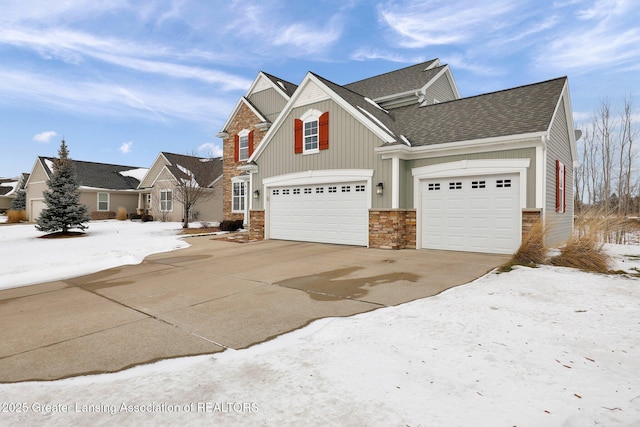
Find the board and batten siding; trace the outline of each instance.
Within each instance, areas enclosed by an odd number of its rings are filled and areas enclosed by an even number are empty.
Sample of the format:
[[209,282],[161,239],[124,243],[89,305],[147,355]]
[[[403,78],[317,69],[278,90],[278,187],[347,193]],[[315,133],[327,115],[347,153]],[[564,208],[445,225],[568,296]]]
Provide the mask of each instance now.
[[[381,160],[373,149],[382,144],[381,139],[357,120],[349,113],[332,100],[325,100],[292,109],[257,160],[259,171],[254,178],[254,184],[262,191],[262,179],[291,173],[330,169],[373,169],[372,186],[374,187],[379,182],[383,182],[385,189],[382,195],[378,195],[371,188],[372,208],[387,208],[391,206],[391,161]],[[306,155],[294,153],[294,119],[300,117],[310,109],[329,112],[329,149]],[[253,209],[264,209],[264,197],[253,200]]]
[[[570,138],[568,132],[565,104],[566,100],[563,96],[551,126],[549,140],[547,144],[546,173],[546,191],[545,210],[546,244],[551,245],[560,245],[571,237],[573,225],[574,200],[573,195],[573,160],[570,145]],[[556,159],[564,163],[566,170],[566,213],[557,213],[555,208],[556,192]]]
[[529,148],[514,149],[498,151],[473,153],[429,158],[406,161],[404,170],[401,170],[402,175],[401,180],[401,188],[404,190],[401,192],[400,203],[400,208],[415,208],[413,205],[413,178],[411,170],[417,167],[427,166],[464,160],[508,159],[530,159],[531,161],[527,173],[527,187],[526,208],[535,208],[535,199],[536,193],[535,189],[536,167],[536,151],[535,147],[527,147]]
[[452,100],[457,99],[454,92],[446,75],[443,74],[431,85],[427,88],[425,96],[425,101],[429,104],[433,104],[435,99],[439,102],[443,102]]
[[283,109],[287,101],[282,95],[272,88],[271,88],[251,94],[249,100],[265,117],[269,121],[273,123]]

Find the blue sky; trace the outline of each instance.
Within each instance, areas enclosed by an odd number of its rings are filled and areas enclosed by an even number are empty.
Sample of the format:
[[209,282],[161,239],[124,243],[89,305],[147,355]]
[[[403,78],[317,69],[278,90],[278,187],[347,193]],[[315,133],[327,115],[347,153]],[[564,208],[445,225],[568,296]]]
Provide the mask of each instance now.
[[[615,108],[626,95],[640,95],[640,11],[634,0],[588,0],[392,1],[344,0],[289,1],[277,0],[200,1],[72,0],[0,0],[0,176],[11,176],[30,171],[37,155],[54,156],[64,135],[73,159],[148,167],[160,151],[220,155],[222,141],[215,137],[240,96],[244,94],[260,70],[298,84],[309,70],[341,85],[434,58],[450,65],[462,96],[469,96],[568,75],[576,124],[588,118],[606,96]],[[636,96],[635,112],[639,112],[640,100]]]

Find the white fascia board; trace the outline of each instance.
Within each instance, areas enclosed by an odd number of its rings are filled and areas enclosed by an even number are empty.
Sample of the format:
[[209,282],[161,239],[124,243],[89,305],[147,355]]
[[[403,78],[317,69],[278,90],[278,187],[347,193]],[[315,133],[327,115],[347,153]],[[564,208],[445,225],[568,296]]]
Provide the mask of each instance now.
[[556,115],[561,105],[564,104],[564,107],[567,124],[567,130],[569,138],[571,153],[574,167],[578,165],[577,144],[576,146],[575,132],[572,109],[571,106],[571,101],[569,92],[568,79],[566,79],[562,92],[554,111],[547,133],[551,136],[551,128],[556,117]]
[[237,169],[243,171],[247,171],[251,173],[254,173],[258,171],[258,166],[255,164],[247,164],[239,166],[238,165]]
[[238,175],[240,176],[233,177],[231,178],[231,182],[248,182],[250,179],[250,175]]
[[299,172],[280,175],[263,179],[262,182],[265,188],[274,186],[285,185],[304,185],[319,184],[329,182],[350,182],[366,180],[371,180],[373,173],[373,169],[331,169],[327,170],[311,170],[303,172]]
[[523,148],[523,144],[530,146],[537,146],[541,144],[541,137],[547,135],[547,132],[537,132],[525,134],[472,140],[422,146],[408,147],[405,145],[398,145],[374,148],[374,150],[381,155],[382,159],[388,159],[397,155],[401,159],[408,160],[456,154],[469,153],[474,153],[486,151],[498,151],[515,148]]
[[282,125],[296,104],[298,99],[304,91],[304,87],[310,80],[323,89],[328,96],[327,98],[332,100],[355,117],[376,135],[386,142],[393,142],[397,141],[362,113],[352,106],[309,72],[305,77],[294,94],[289,100],[278,117],[273,123],[252,155],[247,161],[249,162],[254,161],[258,158],[270,142],[272,137]]
[[425,71],[440,66],[440,62],[439,58],[435,58],[431,64],[427,67],[426,66]]
[[[24,186],[25,190],[30,183],[31,183],[31,179],[34,175],[35,168],[40,164],[41,164],[40,159],[40,157],[38,156],[35,161],[33,167],[31,168],[31,172],[28,179]],[[48,177],[48,174],[46,174],[46,169],[44,169],[45,171],[45,173]]]
[[454,78],[452,73],[448,65],[445,66],[446,70],[446,75],[450,83],[455,95],[456,99],[460,99],[462,97],[461,96]]
[[77,188],[81,191],[88,191],[107,192],[117,194],[132,194],[132,193],[136,194],[142,191],[135,189],[113,189],[98,187],[84,186],[80,186]]
[[[177,179],[169,169],[168,169],[166,164],[165,164],[156,177],[153,182],[151,186],[151,188],[155,187],[156,183],[157,182],[158,182],[160,177],[163,173],[165,170],[176,182],[177,180]],[[168,160],[166,161],[170,164],[168,161]],[[162,180],[165,181],[167,180]]]
[[160,152],[157,156],[151,167],[150,167],[145,175],[139,184],[138,189],[141,189],[145,187],[141,187],[142,183],[146,180],[149,174],[158,161],[162,158],[168,163],[168,160],[164,156],[162,152]]
[[286,94],[282,88],[272,82],[272,80],[265,75],[261,70],[258,75],[249,88],[245,96],[248,97],[253,94],[255,89],[258,84],[263,78],[268,84],[268,85],[275,89],[287,101],[290,97]]
[[231,122],[243,104],[247,106],[261,122],[266,122],[267,120],[245,97],[241,97],[236,104],[232,112],[224,124],[221,131],[216,136],[221,138],[223,134],[227,133],[226,131]]

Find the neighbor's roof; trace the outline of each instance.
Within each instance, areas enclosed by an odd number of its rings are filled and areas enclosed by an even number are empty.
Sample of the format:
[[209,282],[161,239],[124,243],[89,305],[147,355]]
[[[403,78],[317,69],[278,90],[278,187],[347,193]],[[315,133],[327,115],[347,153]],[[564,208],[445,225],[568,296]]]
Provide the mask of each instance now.
[[389,114],[393,117],[397,127],[413,146],[430,145],[451,142],[541,132],[548,130],[556,107],[567,80],[566,76],[556,79],[499,91],[422,107],[408,106],[392,110]]
[[387,96],[421,89],[439,73],[444,66],[430,68],[438,59],[428,61],[379,75],[344,85],[344,87],[348,89],[368,97],[375,99]]
[[200,187],[209,187],[215,180],[221,176],[223,171],[222,158],[208,158],[184,155],[162,152],[162,154],[171,164],[166,166],[167,168],[176,179],[182,179],[191,180],[187,173],[188,172],[194,176],[196,181]]
[[[132,166],[128,166],[82,161],[70,159],[73,165],[77,176],[77,181],[80,186],[116,190],[129,190],[136,189],[139,184],[139,180],[130,176],[125,176],[120,173],[142,168]],[[52,174],[52,162],[56,160],[55,158],[42,156],[38,158],[49,176]]]

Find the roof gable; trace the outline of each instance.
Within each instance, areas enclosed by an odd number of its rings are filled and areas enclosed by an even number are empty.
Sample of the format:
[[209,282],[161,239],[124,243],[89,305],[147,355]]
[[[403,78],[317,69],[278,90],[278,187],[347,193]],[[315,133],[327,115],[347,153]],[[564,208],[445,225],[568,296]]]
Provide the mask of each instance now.
[[203,187],[209,187],[221,176],[223,171],[222,158],[207,158],[163,152],[161,153],[170,163],[165,165],[165,169],[171,173],[175,179],[181,182],[185,181],[189,181],[194,177],[198,186]]

